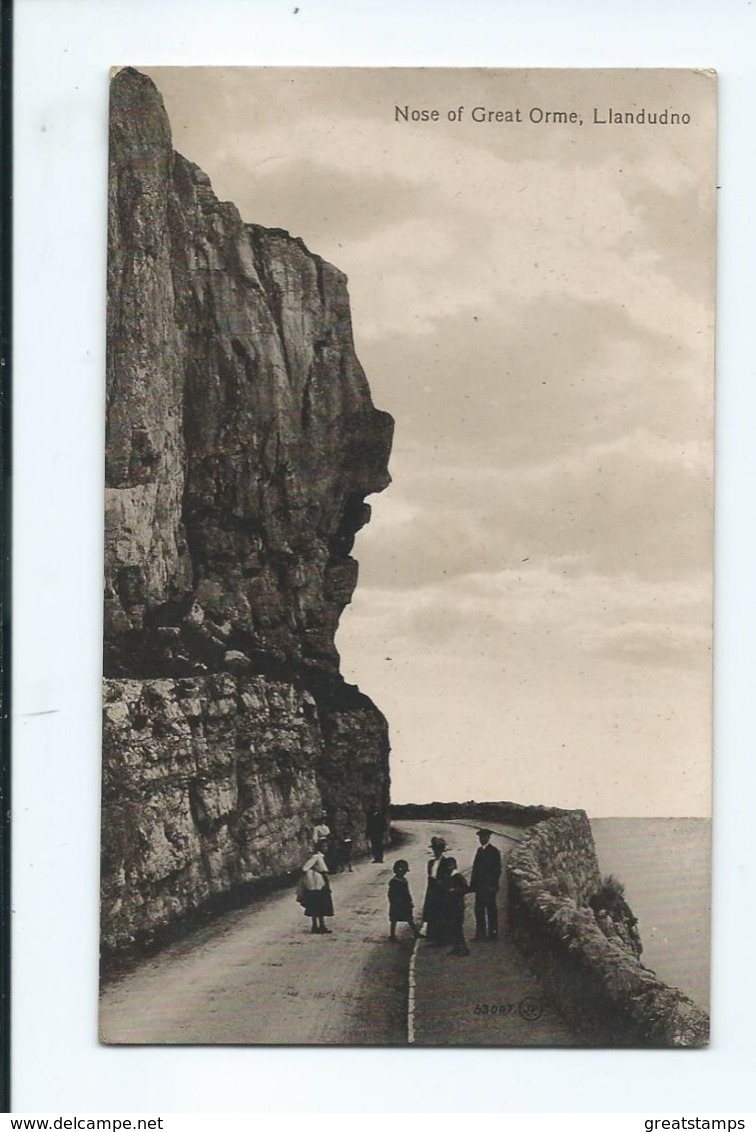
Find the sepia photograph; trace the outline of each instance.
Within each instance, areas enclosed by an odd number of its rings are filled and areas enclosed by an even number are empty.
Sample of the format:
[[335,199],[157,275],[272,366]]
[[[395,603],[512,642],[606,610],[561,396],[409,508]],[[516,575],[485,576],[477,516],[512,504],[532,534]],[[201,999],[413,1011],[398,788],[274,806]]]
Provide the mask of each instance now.
[[714,72],[701,70],[118,66],[110,76],[99,1040],[106,1044],[681,1048],[707,1045],[710,1010],[713,448],[717,86]]

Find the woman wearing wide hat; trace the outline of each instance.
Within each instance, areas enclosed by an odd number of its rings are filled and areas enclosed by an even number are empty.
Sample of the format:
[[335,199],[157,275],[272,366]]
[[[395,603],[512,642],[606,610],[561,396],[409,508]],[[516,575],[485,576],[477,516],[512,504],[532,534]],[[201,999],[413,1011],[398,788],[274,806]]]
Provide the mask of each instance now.
[[[443,862],[446,843],[443,838],[435,836],[431,838],[430,846],[433,856],[427,866],[427,885],[423,909],[422,919],[426,926],[426,937],[429,942],[438,943],[443,942],[443,913],[444,889],[441,881],[443,877]],[[439,878],[439,869],[441,869],[441,878]]]

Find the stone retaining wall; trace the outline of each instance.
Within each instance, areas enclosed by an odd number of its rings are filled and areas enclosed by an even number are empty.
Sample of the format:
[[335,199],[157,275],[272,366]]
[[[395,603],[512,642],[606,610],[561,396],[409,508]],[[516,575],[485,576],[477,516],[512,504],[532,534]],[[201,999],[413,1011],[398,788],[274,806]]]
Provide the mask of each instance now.
[[365,799],[385,808],[388,785],[380,787],[384,760],[375,753],[388,745],[385,720],[356,689],[338,684],[338,697],[323,686],[312,693],[300,684],[256,674],[217,673],[179,679],[105,680],[102,817],[101,951],[106,967],[122,956],[169,940],[193,923],[289,881],[312,850],[313,819],[325,806],[334,829],[353,840],[355,856],[365,849]]
[[664,984],[618,941],[605,937],[587,901],[600,888],[601,880],[590,824],[584,811],[572,811],[544,820],[528,830],[509,856],[507,867],[510,932],[565,1018],[583,1034],[588,1045],[639,1047],[698,1047],[708,1043],[709,1019],[705,1012],[680,991]]

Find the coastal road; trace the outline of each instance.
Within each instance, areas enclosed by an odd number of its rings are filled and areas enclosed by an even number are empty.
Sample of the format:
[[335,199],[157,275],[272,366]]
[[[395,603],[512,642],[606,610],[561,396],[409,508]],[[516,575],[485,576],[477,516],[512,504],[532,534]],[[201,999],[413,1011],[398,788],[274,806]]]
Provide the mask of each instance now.
[[[457,959],[421,941],[415,950],[408,928],[399,926],[400,942],[389,944],[386,891],[394,860],[402,856],[410,862],[409,879],[418,917],[422,907],[429,839],[434,833],[444,836],[463,869],[468,869],[477,846],[473,826],[459,822],[395,822],[403,842],[386,853],[385,864],[357,863],[353,872],[332,877],[335,912],[331,935],[310,935],[310,925],[290,889],[225,915],[108,984],[101,998],[100,1031],[103,1042],[122,1044],[183,1044],[406,1045],[413,1037],[417,1044],[576,1044],[550,1014],[535,1021],[523,1019],[519,1004],[526,999],[543,1000],[522,962],[505,939],[492,944],[472,944],[470,959]],[[507,1005],[512,1000],[513,1016],[475,1013],[476,1005]],[[506,975],[515,960],[519,963],[516,979]],[[503,836],[495,838],[503,851],[512,842]],[[468,935],[471,930],[472,910],[469,898]],[[501,986],[492,992],[494,976]],[[409,996],[410,970],[414,993]]]

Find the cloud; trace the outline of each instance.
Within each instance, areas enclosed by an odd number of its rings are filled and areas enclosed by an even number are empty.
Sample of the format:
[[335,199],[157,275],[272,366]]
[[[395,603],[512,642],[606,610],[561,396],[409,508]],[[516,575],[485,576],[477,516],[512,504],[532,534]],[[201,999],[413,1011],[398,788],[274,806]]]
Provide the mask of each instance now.
[[[587,806],[600,814],[707,811],[712,397],[714,103],[710,78],[694,72],[306,70],[153,71],[164,92],[178,148],[208,172],[220,197],[234,200],[246,220],[286,228],[349,275],[355,341],[377,405],[392,412],[397,423],[390,490],[373,498],[374,519],[356,540],[361,579],[337,637],[347,678],[358,680],[390,717],[395,797],[502,797]],[[672,135],[654,130],[455,124],[409,127],[394,123],[394,103],[445,108],[449,101],[470,106],[568,108],[686,105],[694,124]]]
[[[593,103],[601,90],[615,99],[637,91],[632,75],[531,72],[280,71],[274,68],[248,71],[152,70],[163,90],[180,146],[210,174],[217,193],[237,202],[246,220],[286,228],[351,276],[356,327],[365,340],[427,330],[433,313],[438,319],[464,308],[490,308],[504,318],[510,304],[541,299],[588,299],[626,309],[631,319],[678,342],[712,323],[711,250],[702,255],[697,235],[713,230],[712,157],[698,132],[676,134],[674,147],[660,133],[626,130],[610,139],[600,130],[545,130],[527,125],[514,131],[439,123],[424,129],[408,129],[393,122],[395,101],[434,106],[452,91],[456,101],[543,103],[560,97]],[[675,80],[700,118],[709,113],[707,85],[680,74]],[[647,72],[641,80],[645,98],[669,98],[669,79]],[[440,257],[432,251],[437,242],[446,250]]]
[[[641,227],[643,242],[649,247],[648,260],[654,272],[663,273],[677,290],[688,294],[700,305],[710,305],[714,287],[715,261],[713,254],[701,255],[700,248],[713,249],[715,237],[715,215],[711,205],[711,185],[695,181],[683,190],[671,191],[668,186],[654,186],[635,178],[628,178],[628,185],[625,191],[626,199]],[[632,255],[636,247],[637,230],[627,234],[617,249],[622,254]]]
[[[311,244],[313,252],[324,254],[317,233],[324,228],[332,233],[342,247],[370,238],[375,231],[394,230],[413,218],[426,216],[433,208],[434,190],[409,178],[378,170],[368,177],[308,154],[272,154],[256,159],[253,152],[242,155],[232,149],[223,160],[223,178],[214,188],[223,195],[230,195],[244,218],[269,227],[282,227]],[[338,266],[339,253],[332,256]]]
[[656,622],[644,622],[624,625],[617,629],[606,633],[604,642],[596,645],[595,651],[613,662],[626,663],[649,668],[661,667],[675,670],[691,668],[707,671],[711,670],[711,629],[702,616],[700,622],[689,625],[666,625]]
[[685,445],[636,430],[614,441],[571,450],[568,456],[553,455],[538,464],[457,463],[444,461],[444,454],[419,448],[406,456],[413,466],[405,468],[404,457],[391,461],[395,480],[385,498],[375,497],[373,523],[361,534],[355,551],[374,580],[387,587],[402,589],[480,573],[495,573],[523,562],[531,570],[545,566],[568,578],[597,575],[667,581],[708,575],[711,567],[711,453],[707,443]]
[[688,346],[636,324],[626,310],[600,301],[543,299],[530,301],[519,299],[499,308],[484,301],[433,318],[427,334],[396,333],[381,343],[360,342],[359,321],[356,325],[359,351],[378,404],[392,411],[398,420],[397,451],[406,433],[408,446],[433,445],[453,458],[464,448],[468,459],[515,463],[534,463],[642,428],[683,441],[698,440],[710,432],[712,379]]
[[534,683],[547,678],[550,671],[561,671],[560,680],[586,666],[595,669],[595,658],[679,668],[706,668],[710,662],[711,626],[711,593],[706,579],[690,579],[685,585],[675,581],[642,580],[628,576],[613,579],[600,575],[574,575],[542,565],[522,563],[518,567],[452,578],[401,590],[359,585],[353,610],[345,613],[343,640],[355,643],[358,625],[361,651],[399,658],[402,654],[447,655],[466,670],[469,663],[481,663],[489,673],[508,671],[512,680],[523,670]]
[[392,748],[392,788],[395,799],[498,797],[586,807],[593,813],[706,813],[710,743],[710,659],[705,629],[708,598],[705,583],[645,583],[629,578],[613,580],[598,576],[571,578],[525,564],[520,568],[401,591],[358,588],[353,609],[346,610],[338,637],[347,679],[356,679],[388,715]]

